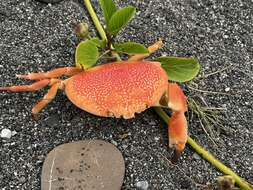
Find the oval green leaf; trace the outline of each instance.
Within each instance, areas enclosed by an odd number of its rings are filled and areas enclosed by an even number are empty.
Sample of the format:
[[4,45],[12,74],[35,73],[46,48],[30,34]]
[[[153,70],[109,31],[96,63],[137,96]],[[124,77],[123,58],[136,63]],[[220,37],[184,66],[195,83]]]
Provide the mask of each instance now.
[[99,53],[95,43],[89,40],[87,40],[79,43],[76,49],[75,56],[75,58],[76,66],[81,67],[85,69],[92,67],[97,62],[99,55]]
[[134,42],[126,42],[124,43],[114,44],[115,51],[118,52],[129,54],[144,54],[149,53],[148,49],[146,48],[141,44]]
[[108,27],[109,21],[114,13],[117,11],[117,8],[113,1],[114,0],[100,0],[100,4],[103,14],[105,18],[105,20],[107,24]]
[[160,62],[164,70],[167,72],[169,79],[170,80],[178,82],[184,82],[192,80],[198,73],[199,72],[200,66],[197,60],[193,58],[189,58],[171,57],[159,57],[154,60]]
[[132,19],[136,11],[135,7],[131,6],[126,6],[128,7],[125,7],[116,11],[112,16],[109,22],[108,26],[108,30],[110,34],[115,36],[124,26],[126,26],[128,22]]

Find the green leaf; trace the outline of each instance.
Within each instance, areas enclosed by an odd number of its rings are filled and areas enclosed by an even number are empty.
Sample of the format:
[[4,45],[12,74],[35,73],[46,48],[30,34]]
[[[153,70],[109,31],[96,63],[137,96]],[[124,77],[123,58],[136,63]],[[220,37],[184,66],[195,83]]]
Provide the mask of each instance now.
[[93,43],[98,47],[100,48],[104,48],[106,44],[105,45],[105,41],[101,40],[97,37],[93,37],[95,38],[91,38],[89,41]]
[[93,38],[92,37],[89,41],[93,43],[98,47],[100,47],[101,43],[101,40],[97,37]]
[[75,56],[76,65],[85,69],[92,67],[97,61],[99,56],[99,53],[97,48],[94,42],[90,41],[91,40],[87,40],[79,43],[76,49]]
[[101,46],[100,47],[104,49],[105,49],[106,45],[107,45],[107,41],[104,39],[105,40],[101,40]]
[[144,54],[149,53],[148,49],[146,48],[141,44],[133,42],[128,42],[124,43],[114,44],[115,50],[116,52],[120,52],[128,54]]
[[108,26],[108,30],[110,34],[115,36],[127,23],[131,20],[134,15],[136,11],[136,10],[133,6],[129,6],[118,10],[113,14],[109,22]]
[[200,66],[197,60],[193,58],[189,58],[171,57],[160,57],[155,59],[155,61],[157,61],[161,63],[163,68],[167,72],[169,79],[170,80],[178,82],[185,82],[193,79],[198,73],[199,72]]
[[109,21],[114,13],[117,11],[117,8],[113,1],[114,0],[100,0],[100,5],[103,12],[103,14],[105,18],[107,25],[109,24]]

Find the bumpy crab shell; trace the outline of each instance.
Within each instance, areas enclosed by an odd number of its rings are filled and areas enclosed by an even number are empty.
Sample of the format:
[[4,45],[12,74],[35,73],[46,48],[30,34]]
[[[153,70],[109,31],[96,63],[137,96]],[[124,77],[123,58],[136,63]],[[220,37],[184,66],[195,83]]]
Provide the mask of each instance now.
[[[172,109],[172,116],[170,120],[168,128],[169,136],[169,145],[176,148],[176,158],[183,151],[187,138],[187,122],[184,114],[187,110],[187,105],[186,98],[179,86],[175,83],[168,83],[168,79],[167,75],[161,66],[159,62],[139,61],[121,61],[94,67],[85,71],[75,67],[67,67],[55,69],[44,73],[33,73],[26,75],[16,75],[19,77],[37,81],[31,85],[27,85],[4,87],[0,87],[0,90],[16,91],[33,91],[38,90],[48,85],[51,86],[46,95],[32,109],[33,114],[36,114],[54,99],[58,89],[64,89],[69,99],[78,107],[86,111],[99,116],[112,117],[120,117],[129,118],[134,117],[134,114],[141,112],[149,107],[158,106],[168,107]],[[56,79],[62,75],[73,76],[65,80]]]
[[118,62],[95,67],[72,77],[65,81],[64,80],[65,87],[65,91],[69,99],[78,107],[88,112],[101,116],[111,116],[129,118],[134,117],[135,112],[139,113],[152,106],[158,105],[160,99],[167,90],[168,82],[168,78],[166,73],[161,67],[159,62]]

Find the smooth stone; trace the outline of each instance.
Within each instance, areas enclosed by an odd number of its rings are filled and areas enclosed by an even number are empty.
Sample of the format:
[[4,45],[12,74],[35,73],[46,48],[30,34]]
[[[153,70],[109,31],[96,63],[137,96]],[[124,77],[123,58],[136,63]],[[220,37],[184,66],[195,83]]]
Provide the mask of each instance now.
[[113,145],[107,142],[100,140],[85,140],[61,145],[53,149],[47,156],[44,162],[42,170],[41,189],[44,190],[67,190],[72,189],[113,190],[120,190],[122,185],[125,171],[125,166],[123,157],[120,151]]

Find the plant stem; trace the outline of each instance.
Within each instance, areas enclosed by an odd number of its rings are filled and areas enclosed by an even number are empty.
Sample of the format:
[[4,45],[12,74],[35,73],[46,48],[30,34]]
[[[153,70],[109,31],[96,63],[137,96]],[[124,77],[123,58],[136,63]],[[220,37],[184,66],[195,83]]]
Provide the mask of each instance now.
[[113,56],[115,56],[117,60],[117,61],[121,61],[122,60],[118,53],[114,52],[112,52],[113,54]]
[[90,0],[84,0],[85,5],[94,23],[96,28],[99,33],[100,37],[101,35],[102,40],[106,40],[107,41],[106,33],[105,32],[95,12],[90,2]]
[[[214,166],[225,174],[232,176],[237,184],[242,188],[246,190],[252,190],[252,187],[246,181],[241,178],[229,168],[223,164],[207,151],[196,143],[192,138],[188,136],[187,141],[188,144],[200,155]],[[161,108],[156,107],[154,109],[161,118],[162,118],[167,124],[170,118]]]
[[194,150],[200,155],[208,161],[218,169],[224,173],[225,174],[232,176],[237,184],[242,188],[246,190],[252,190],[252,189],[248,183],[243,179],[241,178],[229,168],[223,164],[207,151],[200,146],[190,137],[188,137],[187,142],[187,143],[191,145]]
[[[196,143],[192,138],[188,136],[187,141],[188,144],[199,154],[209,162],[225,174],[230,175],[234,178],[237,184],[242,188],[246,190],[252,190],[251,185],[241,178],[229,168],[223,164],[218,160],[215,158],[207,151]],[[89,0],[84,0],[86,7],[87,8],[98,31],[100,35],[103,40],[107,40],[106,34],[95,13]],[[167,124],[170,118],[161,108],[156,107],[154,109],[161,118],[162,118]],[[116,53],[114,54],[116,55],[118,60],[121,60],[120,56]]]
[[[94,10],[90,2],[90,0],[84,0],[85,5],[94,23],[96,28],[99,33],[100,37],[107,42],[108,42],[108,39],[104,30]],[[116,56],[117,61],[121,61],[121,59],[119,55],[118,54],[114,54],[115,58]],[[113,47],[111,44],[110,46],[113,48]]]

